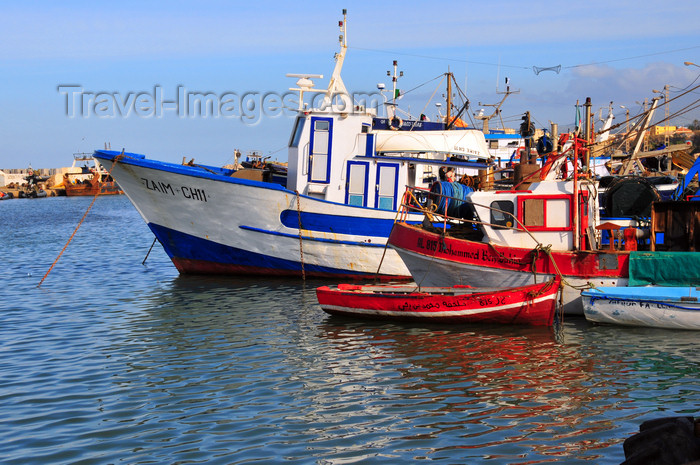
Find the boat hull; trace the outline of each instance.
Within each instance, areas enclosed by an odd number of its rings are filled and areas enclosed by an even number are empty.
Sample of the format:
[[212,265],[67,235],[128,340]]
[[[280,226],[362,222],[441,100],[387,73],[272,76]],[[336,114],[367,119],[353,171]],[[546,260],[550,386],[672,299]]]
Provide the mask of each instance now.
[[558,251],[547,252],[543,250],[512,247],[494,246],[487,243],[456,238],[428,231],[417,226],[397,222],[391,234],[388,244],[396,250],[409,269],[414,280],[421,285],[438,286],[467,285],[493,287],[517,287],[545,281],[560,273],[565,282],[562,293],[563,312],[567,314],[582,315],[583,310],[579,288],[588,287],[590,282],[596,286],[619,286],[627,284],[629,253],[607,253],[603,251],[582,251],[578,252]]
[[339,285],[337,289],[324,286],[317,289],[317,297],[323,310],[330,314],[365,318],[438,323],[467,323],[520,324],[550,326],[553,322],[559,285],[559,279],[554,279],[535,285],[504,289],[486,289],[458,287],[446,288],[421,288],[405,286],[365,286]]
[[65,184],[65,188],[66,196],[93,196],[98,194],[101,195],[120,195],[124,193],[115,182],[100,182],[96,183],[90,182],[79,184],[73,184],[69,183]]
[[582,297],[584,312],[586,319],[594,323],[671,329],[700,330],[700,304],[698,300],[700,294],[696,287],[637,287],[607,288],[603,287],[584,291]]
[[97,151],[94,156],[111,174],[143,218],[177,268],[181,273],[214,274],[245,274],[328,277],[358,279],[378,275],[386,279],[409,279],[409,272],[395,251],[386,248],[386,241],[396,215],[394,211],[357,207],[325,201],[297,194],[277,184],[232,177],[195,167],[146,160],[142,155],[128,154],[114,162],[119,152]]

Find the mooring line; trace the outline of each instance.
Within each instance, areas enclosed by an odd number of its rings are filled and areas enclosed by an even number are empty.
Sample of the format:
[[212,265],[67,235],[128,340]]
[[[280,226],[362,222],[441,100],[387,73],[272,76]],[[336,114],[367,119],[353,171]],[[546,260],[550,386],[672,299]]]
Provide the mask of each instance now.
[[[46,273],[36,287],[40,287],[67,248],[91,209],[100,193],[100,189],[99,188],[92,200],[86,211],[68,240]],[[112,166],[107,175],[111,177],[111,173],[114,168],[119,160],[124,157],[124,148],[121,154],[114,158],[114,161]],[[95,175],[100,175],[96,171]]]
[[150,254],[157,240],[158,240],[157,237],[154,237],[154,240],[147,253],[145,257],[142,262],[142,265],[145,265],[146,261]]
[[299,238],[299,242],[300,256],[302,276],[302,280],[305,282],[306,279],[305,274],[305,269],[303,249],[302,232],[302,226],[300,204],[300,195],[298,191],[295,191],[296,195],[297,212],[298,216]]

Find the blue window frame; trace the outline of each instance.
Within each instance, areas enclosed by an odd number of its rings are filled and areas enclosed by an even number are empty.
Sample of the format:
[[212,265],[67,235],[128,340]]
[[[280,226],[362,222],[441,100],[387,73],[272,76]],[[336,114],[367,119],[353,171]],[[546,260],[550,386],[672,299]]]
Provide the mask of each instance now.
[[311,117],[311,126],[309,156],[308,182],[328,183],[330,176],[331,158],[332,136],[333,118]]
[[368,183],[369,163],[367,162],[349,161],[347,165],[346,178],[346,184],[345,203],[349,205],[367,207],[367,201]]
[[375,192],[375,207],[379,209],[388,210],[396,210],[396,206],[398,186],[398,177],[399,165],[391,163],[378,163],[377,166]]

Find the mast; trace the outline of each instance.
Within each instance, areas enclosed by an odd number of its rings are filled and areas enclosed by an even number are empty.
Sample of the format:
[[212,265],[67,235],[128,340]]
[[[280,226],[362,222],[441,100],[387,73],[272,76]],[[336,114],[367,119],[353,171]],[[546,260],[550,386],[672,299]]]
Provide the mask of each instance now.
[[636,131],[636,133],[632,152],[627,159],[623,162],[623,166],[621,170],[621,175],[626,175],[630,174],[635,166],[639,166],[641,169],[641,165],[636,164],[640,162],[638,157],[642,142],[646,139],[645,135],[658,104],[658,102],[661,97],[653,97],[651,108],[647,110],[645,116],[640,120],[636,124],[630,131]]
[[[588,145],[591,145],[592,141],[593,127],[593,122],[591,110],[592,106],[591,98],[587,97],[584,105],[585,113],[585,130],[584,137]],[[586,150],[584,154],[584,159],[582,165],[582,171],[587,174],[590,170],[590,150]]]
[[341,78],[341,73],[347,49],[347,10],[343,8],[343,20],[339,21],[340,33],[339,39],[340,45],[340,51],[335,54],[335,58],[336,62],[329,83],[324,100],[324,107],[328,108],[332,103],[334,98],[339,96],[346,105],[352,106],[352,101],[348,102],[349,98],[347,90]]
[[449,70],[447,73],[447,92],[446,107],[447,105],[446,112],[446,124],[451,126],[451,115],[452,97],[451,99],[452,93],[452,83],[453,75]]
[[[503,97],[499,103],[495,104],[484,104],[481,102],[479,102],[479,106],[494,107],[494,112],[490,115],[475,115],[476,119],[479,119],[483,121],[482,126],[482,131],[485,135],[489,133],[489,122],[494,116],[499,115],[500,117],[500,108],[505,101],[509,95],[519,93],[519,90],[515,91],[510,91],[509,78],[506,77],[505,81],[506,85],[506,92],[499,92],[497,87],[496,94],[503,94]],[[503,121],[501,118],[501,125],[503,128]]]
[[397,90],[397,60],[393,60],[393,65],[392,86],[392,103],[395,107],[396,104]]
[[297,88],[289,88],[289,90],[299,92],[299,102],[298,111],[301,112],[306,108],[303,99],[304,92],[325,93],[323,100],[322,109],[330,111],[334,98],[340,97],[345,107],[345,112],[352,108],[353,103],[341,78],[341,73],[347,49],[347,10],[343,8],[343,20],[339,21],[340,33],[339,39],[340,45],[340,51],[335,54],[335,65],[328,86],[326,90],[317,89],[313,89],[314,83],[310,80],[313,78],[323,78],[322,74],[297,74],[289,73],[285,76],[299,78],[296,84]]
[[525,165],[534,164],[534,161],[531,160],[531,156],[532,138],[534,135],[534,130],[531,119],[530,112],[528,110],[522,118],[523,123],[521,123],[520,129],[520,133],[521,137],[525,140],[525,161],[521,157],[520,164]]

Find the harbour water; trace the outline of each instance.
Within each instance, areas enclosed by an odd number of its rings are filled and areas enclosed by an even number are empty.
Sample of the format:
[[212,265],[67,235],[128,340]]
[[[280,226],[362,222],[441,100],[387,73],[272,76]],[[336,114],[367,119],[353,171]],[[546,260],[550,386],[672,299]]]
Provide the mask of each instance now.
[[41,287],[37,285],[67,241],[92,199],[85,197],[11,200],[0,204],[2,298],[0,304],[0,464],[156,464],[197,463],[218,464],[279,463],[318,464],[437,462],[448,464],[621,463],[624,459],[622,444],[644,420],[675,415],[700,416],[700,356],[695,332],[592,326],[582,319],[568,318],[557,329],[501,326],[414,326],[341,319],[324,314],[316,302],[314,287],[328,282],[238,277],[180,276],[157,244],[143,266],[153,236],[125,196],[99,197],[78,232]]

